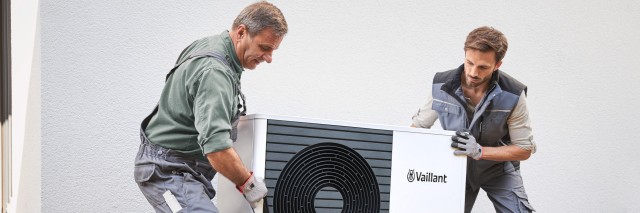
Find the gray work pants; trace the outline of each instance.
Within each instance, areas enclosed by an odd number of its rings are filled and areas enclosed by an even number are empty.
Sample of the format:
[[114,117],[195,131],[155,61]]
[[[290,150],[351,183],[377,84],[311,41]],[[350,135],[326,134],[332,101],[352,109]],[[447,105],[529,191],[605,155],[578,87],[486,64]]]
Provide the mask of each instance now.
[[215,191],[212,186],[211,181],[216,173],[207,161],[190,157],[176,151],[157,146],[149,141],[143,131],[141,131],[141,142],[139,150],[135,160],[134,178],[141,191],[157,213],[173,212],[163,195],[169,190],[179,203],[181,210],[177,212],[185,213],[198,212],[217,213],[218,210],[211,200],[215,195]]
[[[465,197],[465,212],[469,213],[472,209],[480,189],[481,188],[486,192],[488,197],[493,204],[496,212],[508,212],[519,213],[535,211],[529,202],[523,184],[523,183],[519,168],[514,168],[511,162],[504,162],[504,171],[501,167],[499,172],[484,172],[486,176],[474,178],[467,178]],[[470,181],[474,181],[476,183],[470,183]]]

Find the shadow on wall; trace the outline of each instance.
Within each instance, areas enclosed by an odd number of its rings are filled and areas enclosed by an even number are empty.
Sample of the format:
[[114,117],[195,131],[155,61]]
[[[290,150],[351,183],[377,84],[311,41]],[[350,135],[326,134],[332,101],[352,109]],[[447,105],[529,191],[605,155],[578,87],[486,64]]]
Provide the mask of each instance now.
[[27,93],[27,100],[24,131],[24,136],[23,153],[19,153],[22,156],[21,165],[14,165],[20,167],[19,182],[18,186],[14,191],[16,206],[15,212],[40,212],[41,210],[41,154],[41,84],[40,39],[40,15],[38,12],[34,42],[33,55],[28,89]]

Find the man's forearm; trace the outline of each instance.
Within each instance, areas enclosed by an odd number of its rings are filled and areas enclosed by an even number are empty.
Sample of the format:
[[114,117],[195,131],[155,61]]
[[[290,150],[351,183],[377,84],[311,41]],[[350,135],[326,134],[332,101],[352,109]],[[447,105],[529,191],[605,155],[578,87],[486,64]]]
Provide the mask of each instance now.
[[214,169],[231,181],[236,185],[241,186],[251,176],[250,172],[244,165],[238,155],[233,148],[229,148],[224,150],[207,154],[207,158]]
[[523,149],[518,146],[514,145],[507,145],[509,146],[493,147],[483,147],[482,150],[483,151],[481,160],[505,161],[522,161],[527,159],[531,156],[531,151]]

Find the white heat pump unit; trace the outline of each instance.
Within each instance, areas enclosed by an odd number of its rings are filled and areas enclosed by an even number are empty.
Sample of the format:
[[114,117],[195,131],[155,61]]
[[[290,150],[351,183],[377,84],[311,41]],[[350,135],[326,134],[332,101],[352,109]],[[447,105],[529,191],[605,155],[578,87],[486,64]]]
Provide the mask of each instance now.
[[233,145],[246,166],[253,171],[255,176],[264,177],[269,191],[266,199],[253,211],[243,197],[229,180],[219,176],[217,203],[221,213],[283,213],[306,212],[331,213],[390,212],[400,213],[413,212],[463,212],[466,170],[466,157],[453,155],[453,150],[450,146],[453,132],[449,131],[355,123],[254,114],[244,117],[239,124],[238,140]]

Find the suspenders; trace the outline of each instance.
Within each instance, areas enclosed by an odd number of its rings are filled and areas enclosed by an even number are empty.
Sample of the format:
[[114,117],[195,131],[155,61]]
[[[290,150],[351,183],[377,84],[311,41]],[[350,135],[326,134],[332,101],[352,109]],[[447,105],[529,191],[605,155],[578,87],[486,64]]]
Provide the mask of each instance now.
[[[237,135],[237,125],[239,121],[240,116],[246,115],[246,102],[244,94],[241,91],[240,79],[234,79],[236,80],[235,85],[236,94],[238,94],[239,101],[237,107],[238,109],[231,121],[232,125],[231,135],[231,139],[235,142]],[[211,57],[221,62],[230,68],[230,64],[226,59],[223,54],[217,52],[210,51],[206,52],[201,52],[191,55],[186,59],[178,64],[174,66],[166,76],[166,82],[169,78],[175,71],[178,67],[188,60],[196,58]],[[141,125],[141,130],[144,131],[148,125],[151,119],[158,111],[158,104],[154,109],[143,121]]]

